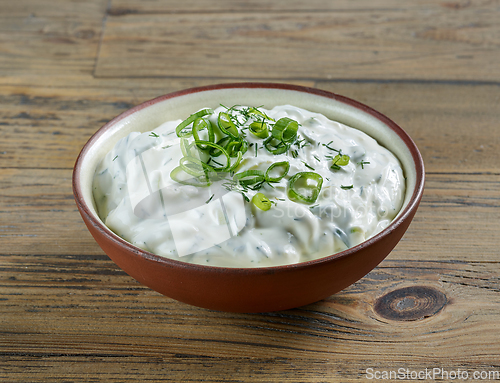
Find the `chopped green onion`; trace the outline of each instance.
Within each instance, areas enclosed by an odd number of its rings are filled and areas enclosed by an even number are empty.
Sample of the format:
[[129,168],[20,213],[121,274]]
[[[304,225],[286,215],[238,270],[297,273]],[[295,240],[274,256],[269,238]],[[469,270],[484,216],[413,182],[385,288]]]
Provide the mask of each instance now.
[[253,122],[249,125],[249,129],[251,133],[260,138],[267,138],[269,135],[268,127],[264,120],[260,121]]
[[[231,165],[230,161],[231,163],[230,157],[226,150],[221,146],[215,143],[208,141],[200,140],[196,140],[192,143],[198,145],[196,146],[202,145],[216,149],[222,154],[225,156],[227,161],[225,167],[223,164],[222,166],[217,168],[213,168],[213,170],[217,172],[222,171],[229,171]],[[213,159],[211,160],[215,162]],[[237,152],[240,153],[242,152]],[[240,160],[241,162],[241,157]]]
[[158,138],[159,136],[157,133],[153,132],[151,132],[149,136],[152,137]]
[[261,210],[265,211],[269,210],[272,206],[272,202],[262,193],[259,192],[254,195],[252,199],[252,203],[258,208]]
[[248,143],[247,141],[243,139],[238,139],[240,140],[234,140],[229,142],[225,147],[226,150],[230,156],[231,157],[235,157],[237,156],[237,152],[242,152],[243,155],[248,149]]
[[287,117],[283,117],[277,121],[273,127],[271,134],[276,139],[285,143],[290,143],[294,141],[297,136],[298,126],[299,126],[298,122]]
[[[189,185],[199,187],[209,187],[212,183],[209,178],[205,173],[201,176],[195,177],[185,172],[181,166],[178,166],[172,170],[170,174],[171,179],[177,182],[185,185]],[[184,172],[184,177],[181,176]],[[190,177],[186,177],[187,174]]]
[[[204,118],[197,118],[194,122],[193,124],[192,131],[193,136],[195,140],[200,140],[199,133],[199,131],[206,129],[207,129],[208,133],[208,141],[213,142],[215,142],[215,136],[211,122]],[[201,150],[205,150],[207,149],[206,145],[205,147],[201,145],[197,145]]]
[[233,138],[238,138],[239,134],[238,130],[236,126],[231,119],[231,117],[228,113],[224,112],[220,112],[218,118],[218,125],[222,132],[227,135],[231,136]]
[[349,162],[350,158],[348,155],[344,155],[338,154],[333,159],[333,163],[331,167],[332,169],[336,170],[340,170],[340,166],[346,166]]
[[273,136],[269,136],[263,143],[264,147],[270,152],[275,155],[281,154],[286,152],[289,148],[289,145],[277,140]]
[[254,107],[251,107],[247,109],[247,114],[252,114],[260,116],[268,120],[273,121],[275,120],[271,118],[265,114],[265,113],[258,109]]
[[206,115],[210,115],[214,113],[213,109],[207,108],[207,109],[203,109],[191,115],[185,120],[179,124],[176,128],[176,133],[178,137],[188,137],[192,135],[192,131],[182,131],[197,119]]
[[[217,141],[217,145],[225,149],[231,140],[231,138],[230,136],[226,136]],[[209,151],[209,154],[212,156],[217,157],[221,155],[222,153],[219,149],[213,148],[212,147]]]
[[352,189],[353,187],[353,185],[345,186],[341,185],[341,189],[346,190]]
[[[313,172],[299,172],[289,179],[288,197],[292,200],[296,202],[314,203],[317,199],[321,190],[323,179],[321,175],[317,173]],[[308,196],[301,191],[304,190],[308,192]]]
[[180,145],[181,151],[184,157],[194,157],[192,154],[191,150],[192,146],[186,138],[181,138],[180,141]]
[[259,170],[248,170],[235,174],[233,177],[234,180],[239,182],[239,184],[244,185],[252,185],[263,181],[265,176],[263,172]]
[[180,167],[187,173],[193,176],[198,177],[209,172],[214,172],[216,171],[214,167],[200,160],[193,157],[182,157],[179,162]]
[[[281,162],[277,162],[270,165],[266,171],[264,177],[267,182],[279,182],[282,178],[286,176],[288,172],[290,167],[290,163],[287,161],[283,161]],[[277,167],[284,167],[284,170],[276,177],[271,177],[271,171]]]
[[237,152],[237,157],[234,163],[228,167],[227,172],[232,172],[238,167],[241,162],[243,157],[243,153],[240,151]]

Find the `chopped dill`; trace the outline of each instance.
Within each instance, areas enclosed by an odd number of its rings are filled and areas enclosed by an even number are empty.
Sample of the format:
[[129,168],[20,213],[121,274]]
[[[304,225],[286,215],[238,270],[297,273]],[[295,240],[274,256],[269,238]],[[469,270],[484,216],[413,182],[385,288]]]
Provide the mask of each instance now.
[[314,171],[315,171],[315,168],[314,168],[308,164],[306,162],[302,161],[305,166],[310,169]]
[[371,163],[366,161],[361,161],[357,164],[361,165],[362,169],[364,169],[364,165],[369,164]]

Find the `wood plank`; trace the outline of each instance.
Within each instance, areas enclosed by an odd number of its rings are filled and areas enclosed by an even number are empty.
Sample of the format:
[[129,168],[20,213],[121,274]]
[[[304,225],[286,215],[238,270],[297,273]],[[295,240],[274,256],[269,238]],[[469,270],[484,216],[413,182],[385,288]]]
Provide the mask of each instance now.
[[[217,80],[192,80],[187,82],[180,80],[160,82],[150,79],[142,83],[140,79],[127,81],[113,80],[100,84],[86,82],[77,87],[59,85],[51,88],[35,85],[13,85],[0,86],[0,133],[4,139],[0,143],[0,167],[72,167],[80,150],[89,137],[105,123],[123,111],[148,99],[176,90],[217,82]],[[463,85],[412,83],[334,82],[318,82],[317,87],[350,97],[373,107],[391,118],[410,134],[422,152],[427,172],[498,172],[500,160],[500,131],[497,127],[500,114],[498,107],[498,85]],[[312,85],[312,83],[297,83],[301,85]]]
[[84,2],[59,0],[51,2],[35,2],[27,0],[10,2],[1,2],[0,7],[0,44],[2,48],[2,54],[0,58],[0,79],[21,74],[36,75],[44,78],[46,86],[50,86],[54,76],[74,76],[80,73],[92,73],[97,55],[99,42],[102,30],[102,21],[105,15],[107,0],[93,0]]
[[[401,368],[418,369],[438,367],[446,369],[491,370],[498,369],[500,330],[495,319],[499,314],[497,263],[401,261],[386,261],[362,280],[340,293],[320,302],[289,311],[257,314],[230,314],[196,308],[171,300],[142,287],[127,277],[116,273],[106,262],[47,257],[20,256],[0,265],[1,316],[0,349],[10,377],[31,377],[51,382],[102,380],[111,382],[145,380],[177,382],[182,379],[216,381],[230,375],[233,381],[253,382],[264,376],[266,381],[278,382],[357,381],[366,377],[366,368],[395,369]],[[389,292],[419,285],[446,294],[446,305],[436,315],[413,321],[387,320],[374,311],[375,302]],[[480,350],[481,354],[471,355],[469,350]]]
[[[201,79],[159,81],[155,80],[113,80],[97,81],[88,76],[80,76],[78,84],[66,84],[67,77],[60,78],[49,87],[44,84],[45,80],[38,78],[34,81],[22,74],[12,79],[10,84],[0,85],[0,133],[2,137],[0,144],[0,167],[55,168],[72,168],[80,150],[94,132],[114,117],[128,109],[143,102],[167,93],[198,86],[207,85],[224,81]],[[312,86],[314,82],[294,82],[298,85]]]
[[[179,13],[211,13],[215,12],[232,13],[239,12],[258,13],[292,11],[335,11],[340,12],[348,10],[364,11],[370,9],[401,9],[403,3],[407,11],[414,11],[426,7],[436,7],[436,3],[431,0],[421,1],[417,4],[413,2],[403,2],[396,0],[385,0],[376,4],[369,0],[359,0],[354,3],[348,0],[339,0],[334,2],[327,0],[311,0],[306,2],[299,0],[276,0],[271,2],[266,0],[206,0],[202,2],[195,0],[171,0],[167,2],[160,0],[144,0],[139,2],[132,0],[113,0],[109,10],[110,15],[138,14]],[[440,4],[441,7],[458,9],[472,6],[471,4],[457,2],[453,4]],[[474,6],[483,8],[488,3],[484,1],[475,1]]]
[[316,87],[355,99],[383,113],[401,126],[412,137],[422,154],[427,172],[487,172],[498,173],[500,160],[500,129],[498,129],[498,121],[500,117],[499,102],[499,85],[474,85],[446,84],[422,82],[369,82],[353,84],[349,82],[330,82],[318,82]]
[[[487,261],[496,261],[498,257],[498,238],[497,234],[500,230],[500,174],[430,173],[427,179],[427,184],[423,200],[415,218],[403,239],[389,256],[390,259],[434,260]],[[0,254],[30,254],[64,256],[68,255],[81,256],[102,256],[102,252],[88,232],[77,210],[73,199],[71,187],[71,169],[3,169],[0,175],[0,211],[3,217],[0,232],[2,247]]]
[[[407,10],[408,3],[389,1],[352,9],[343,2],[339,9],[326,6],[327,2],[317,2],[309,7],[321,6],[315,10],[294,9],[298,3],[294,2],[289,11],[287,5],[278,12],[260,11],[255,6],[250,13],[241,3],[225,12],[216,7],[214,11],[207,12],[195,7],[194,12],[182,13],[179,6],[154,2],[143,5],[113,2],[116,6],[108,18],[95,73],[97,77],[162,77],[195,76],[237,78],[325,79],[338,78],[407,79],[497,81],[500,73],[496,63],[499,58],[498,47],[499,26],[497,22],[495,2],[483,2],[444,4],[426,2]],[[181,8],[188,12],[189,2]]]
[[246,12],[250,13],[294,11],[315,11],[319,12],[328,11],[344,12],[355,11],[382,10],[399,10],[403,12],[417,13],[426,8],[429,13],[440,9],[447,10],[466,11],[472,8],[483,12],[491,9],[492,2],[488,0],[461,1],[438,3],[432,0],[422,0],[418,2],[395,0],[385,0],[375,3],[369,0],[359,0],[355,2],[348,0],[338,0],[334,2],[327,0],[311,0],[306,2],[299,0],[275,0],[271,2],[264,0],[205,0],[201,2],[197,0],[170,0],[166,2],[162,0],[144,0],[140,1],[130,0],[112,0],[108,12],[110,14],[147,14],[170,13],[207,13],[216,12],[231,13]]

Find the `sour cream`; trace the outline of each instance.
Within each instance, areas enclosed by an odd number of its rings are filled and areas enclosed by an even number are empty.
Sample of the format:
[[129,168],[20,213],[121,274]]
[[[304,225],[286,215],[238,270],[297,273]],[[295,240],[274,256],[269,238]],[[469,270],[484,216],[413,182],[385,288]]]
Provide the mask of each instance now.
[[[209,185],[194,186],[179,183],[170,176],[186,155],[187,143],[194,141],[191,137],[182,142],[175,129],[183,120],[166,122],[152,131],[132,133],[118,142],[97,167],[93,184],[93,194],[99,216],[112,231],[132,244],[160,256],[197,264],[227,267],[260,267],[292,264],[328,256],[359,244],[386,228],[401,209],[405,192],[405,178],[399,161],[392,153],[363,132],[331,120],[322,115],[285,104],[269,110],[259,108],[262,114],[248,119],[239,114],[245,107],[230,109],[221,106],[205,117],[215,126],[216,143],[224,134],[217,126],[219,112],[233,112],[241,136],[249,145],[241,160],[231,173],[223,174],[224,179],[215,180]],[[283,154],[273,154],[263,146],[264,139],[252,134],[247,127],[262,117],[271,125],[285,116],[299,123],[296,139]],[[290,178],[301,172],[312,172],[323,178],[317,199],[311,203],[290,199]],[[233,175],[250,170],[260,170],[263,174],[271,164],[285,161],[289,163],[289,170],[281,180],[242,187],[233,179]],[[268,210],[261,210],[251,200],[258,193],[262,193],[272,205]],[[348,156],[348,164],[337,166],[339,156]],[[210,159],[219,165],[226,159],[221,156]],[[191,165],[207,160],[203,153]]]

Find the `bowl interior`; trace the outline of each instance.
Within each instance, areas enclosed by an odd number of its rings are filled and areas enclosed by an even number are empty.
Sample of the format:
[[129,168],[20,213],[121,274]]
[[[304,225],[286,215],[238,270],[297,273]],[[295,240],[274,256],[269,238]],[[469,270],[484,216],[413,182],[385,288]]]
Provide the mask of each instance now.
[[275,106],[288,104],[323,114],[329,118],[365,132],[396,155],[401,162],[407,182],[405,199],[399,216],[415,198],[415,191],[422,186],[423,167],[416,164],[415,156],[421,160],[418,151],[406,133],[384,116],[368,107],[346,98],[330,93],[307,88],[272,84],[257,84],[234,84],[192,89],[163,96],[140,105],[115,118],[98,131],[85,146],[77,162],[79,169],[77,184],[79,197],[88,208],[95,220],[103,224],[97,214],[92,193],[92,182],[96,166],[117,141],[134,131],[148,131],[154,129],[166,121],[185,118],[195,111],[205,107],[215,108],[222,104],[228,106],[238,105],[259,106],[270,109]]

